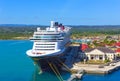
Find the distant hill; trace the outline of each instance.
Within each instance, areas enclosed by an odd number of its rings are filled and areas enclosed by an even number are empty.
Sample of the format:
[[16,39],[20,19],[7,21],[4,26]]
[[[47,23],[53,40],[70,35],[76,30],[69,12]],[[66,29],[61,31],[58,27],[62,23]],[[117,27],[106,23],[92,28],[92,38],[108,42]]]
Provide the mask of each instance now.
[[0,24],[0,27],[47,27],[44,25],[34,25],[22,24]]
[[[27,38],[33,35],[33,32],[37,30],[35,29],[38,27],[44,28],[49,26],[38,25],[34,25],[18,24],[0,24],[0,39],[11,39],[22,38],[27,37]],[[72,27],[72,36],[74,37],[87,36],[98,35],[102,35],[100,34],[105,35],[109,35],[120,34],[120,25],[112,25],[96,26],[89,26],[81,25],[77,26],[71,25],[67,25],[71,27]]]
[[[0,24],[0,27],[49,27],[46,25],[39,25],[25,24]],[[115,27],[120,27],[120,25],[67,25],[65,26],[75,27],[79,27],[92,28],[99,28],[97,27],[101,28],[112,27],[110,28]]]

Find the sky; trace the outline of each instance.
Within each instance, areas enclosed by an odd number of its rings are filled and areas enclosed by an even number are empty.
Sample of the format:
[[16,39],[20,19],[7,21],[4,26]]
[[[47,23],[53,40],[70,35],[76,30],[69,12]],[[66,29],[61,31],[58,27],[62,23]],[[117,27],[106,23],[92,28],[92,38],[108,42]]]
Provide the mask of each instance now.
[[61,22],[67,25],[120,25],[120,0],[0,0],[0,24],[36,24],[45,25],[49,25],[50,21],[52,20],[56,21]]

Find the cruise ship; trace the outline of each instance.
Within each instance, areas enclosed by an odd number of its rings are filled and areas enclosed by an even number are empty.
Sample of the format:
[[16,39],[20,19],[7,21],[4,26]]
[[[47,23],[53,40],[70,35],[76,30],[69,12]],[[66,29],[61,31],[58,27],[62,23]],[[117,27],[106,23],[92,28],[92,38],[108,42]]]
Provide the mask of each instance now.
[[54,62],[54,63],[56,62],[57,64],[57,60],[55,59],[62,59],[64,56],[65,52],[69,46],[69,44],[71,43],[70,40],[71,31],[70,33],[71,27],[69,27],[65,26],[60,23],[61,24],[57,23],[59,22],[51,21],[51,23],[50,27],[45,27],[47,28],[43,29],[39,27],[38,26],[37,31],[34,32],[33,37],[30,38],[31,41],[33,41],[33,45],[32,49],[28,50],[26,53],[29,57],[33,59],[33,61],[42,67],[42,69],[48,68],[47,67],[47,63],[48,65],[47,61]]

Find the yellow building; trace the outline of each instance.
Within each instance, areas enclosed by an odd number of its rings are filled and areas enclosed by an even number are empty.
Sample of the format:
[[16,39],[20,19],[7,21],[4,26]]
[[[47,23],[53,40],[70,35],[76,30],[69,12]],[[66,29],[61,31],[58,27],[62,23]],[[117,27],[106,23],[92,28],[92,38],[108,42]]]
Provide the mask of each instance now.
[[103,60],[103,61],[107,59],[109,59],[111,61],[116,59],[116,58],[115,54],[116,55],[115,51],[112,50],[108,48],[104,47],[101,47],[97,48],[87,48],[84,52],[84,53],[88,60]]

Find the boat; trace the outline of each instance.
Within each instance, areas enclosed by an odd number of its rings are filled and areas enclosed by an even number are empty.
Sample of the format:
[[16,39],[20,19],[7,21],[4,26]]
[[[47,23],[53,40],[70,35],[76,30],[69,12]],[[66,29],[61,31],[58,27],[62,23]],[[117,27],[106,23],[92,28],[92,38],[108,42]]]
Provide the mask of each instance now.
[[70,39],[71,31],[71,27],[65,26],[60,23],[61,24],[57,23],[59,22],[51,21],[51,25],[50,26],[43,29],[39,27],[37,27],[37,31],[34,32],[33,37],[30,37],[30,40],[33,41],[33,45],[32,49],[27,50],[26,53],[35,63],[35,64],[39,65],[42,69],[44,69],[48,67],[48,62],[51,62],[59,65],[58,61],[56,60],[59,59],[62,61],[63,61],[63,56],[64,58],[65,53],[69,46],[71,42]]

